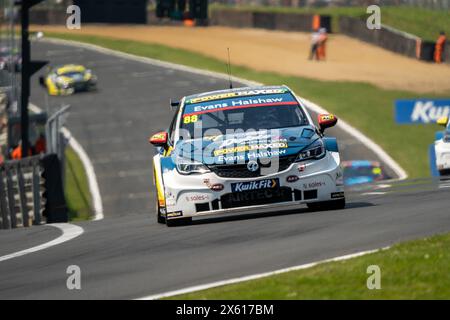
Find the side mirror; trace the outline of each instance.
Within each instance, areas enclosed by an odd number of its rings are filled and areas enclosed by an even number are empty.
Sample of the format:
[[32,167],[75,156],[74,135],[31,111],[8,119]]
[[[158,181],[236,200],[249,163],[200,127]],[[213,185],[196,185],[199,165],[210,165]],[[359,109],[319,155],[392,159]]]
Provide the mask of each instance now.
[[447,126],[447,125],[449,121],[449,117],[445,116],[441,117],[437,120],[436,124],[437,123],[438,125],[445,126],[443,127]]
[[172,110],[174,110],[180,106],[180,101],[178,101],[170,99],[170,106]]
[[149,143],[157,147],[163,147],[167,144],[168,138],[168,133],[163,131],[164,132],[159,132],[155,134],[149,138]]
[[319,114],[318,117],[318,122],[320,131],[322,134],[325,130],[326,129],[335,126],[337,122],[337,117],[332,114]]

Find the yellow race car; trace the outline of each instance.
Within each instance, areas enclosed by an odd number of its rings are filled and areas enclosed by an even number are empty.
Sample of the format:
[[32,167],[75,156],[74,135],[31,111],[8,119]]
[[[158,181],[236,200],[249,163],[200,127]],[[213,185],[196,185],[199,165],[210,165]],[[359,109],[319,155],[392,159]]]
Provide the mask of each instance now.
[[88,69],[81,65],[68,64],[68,65],[60,66],[50,70],[46,75],[39,78],[40,84],[47,89],[49,95],[70,95],[76,92],[83,91],[88,91],[96,88],[97,82],[97,78],[90,69]]

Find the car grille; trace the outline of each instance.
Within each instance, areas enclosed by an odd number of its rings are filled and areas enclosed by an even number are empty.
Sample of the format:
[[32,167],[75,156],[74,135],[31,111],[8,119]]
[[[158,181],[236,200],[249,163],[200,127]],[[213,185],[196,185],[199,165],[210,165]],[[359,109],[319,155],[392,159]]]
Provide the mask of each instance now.
[[[210,170],[220,177],[227,178],[251,178],[263,176],[264,175],[260,173],[262,168],[270,168],[271,164],[261,164],[259,160],[260,168],[254,172],[248,170],[247,164],[234,164],[214,165],[210,165],[209,168]],[[280,156],[277,171],[275,167],[270,169],[275,171],[273,172],[265,170],[265,174],[269,174],[283,171],[289,168],[289,166],[296,160],[296,155],[293,156],[281,157]]]
[[261,205],[268,204],[292,201],[292,192],[291,188],[287,187],[279,187],[281,188],[265,189],[249,191],[229,193],[222,196],[221,198],[222,208],[224,209],[257,205]]

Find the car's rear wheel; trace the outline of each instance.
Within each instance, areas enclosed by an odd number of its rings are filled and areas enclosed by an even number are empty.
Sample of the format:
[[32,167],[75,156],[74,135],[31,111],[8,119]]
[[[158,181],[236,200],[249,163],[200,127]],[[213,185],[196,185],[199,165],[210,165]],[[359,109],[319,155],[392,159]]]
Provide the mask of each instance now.
[[328,201],[309,203],[307,204],[308,208],[312,211],[316,211],[335,210],[344,209],[346,204],[345,199],[346,198],[342,198],[342,199]]
[[169,227],[179,226],[183,226],[190,225],[192,222],[192,218],[190,217],[188,218],[168,219],[166,219],[166,225]]

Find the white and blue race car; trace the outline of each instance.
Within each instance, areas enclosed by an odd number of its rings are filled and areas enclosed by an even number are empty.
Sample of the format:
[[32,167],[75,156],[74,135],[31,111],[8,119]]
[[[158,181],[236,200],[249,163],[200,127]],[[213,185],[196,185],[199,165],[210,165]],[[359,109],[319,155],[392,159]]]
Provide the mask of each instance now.
[[436,140],[434,144],[435,155],[436,163],[436,167],[438,171],[440,176],[450,175],[450,126],[449,117],[445,116],[438,119],[437,123],[445,127],[445,131],[436,133]]
[[338,119],[332,114],[320,114],[317,128],[304,106],[288,87],[282,86],[248,87],[210,92],[188,96],[171,105],[177,109],[169,129],[155,134],[148,141],[158,148],[153,160],[154,178],[157,196],[157,221],[171,226],[189,223],[193,218],[207,216],[226,216],[236,213],[259,213],[297,209],[306,204],[312,210],[340,209],[345,207],[342,170],[340,166],[340,157],[336,138],[323,136],[324,130],[335,125]]

